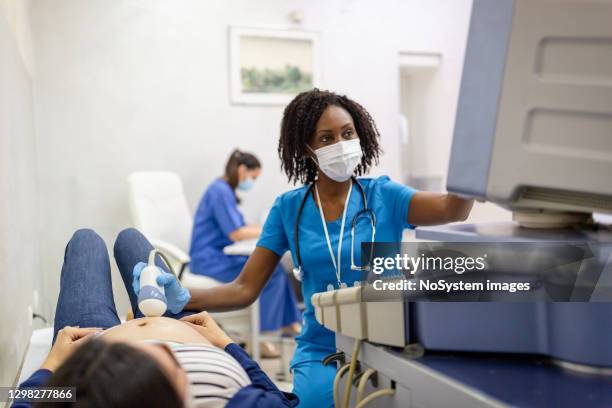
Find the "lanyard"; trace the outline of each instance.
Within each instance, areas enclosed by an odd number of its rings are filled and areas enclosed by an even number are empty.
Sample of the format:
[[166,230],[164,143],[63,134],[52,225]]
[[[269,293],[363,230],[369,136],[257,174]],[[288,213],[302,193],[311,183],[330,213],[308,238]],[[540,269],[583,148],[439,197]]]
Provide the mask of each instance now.
[[340,279],[341,271],[341,251],[344,232],[347,210],[353,186],[352,182],[348,191],[344,206],[338,245],[337,255],[337,259],[335,258],[334,253],[326,224],[326,223],[320,198],[316,184],[315,185],[315,193],[324,230],[326,240],[330,256],[335,269],[336,276],[339,287],[343,287]]

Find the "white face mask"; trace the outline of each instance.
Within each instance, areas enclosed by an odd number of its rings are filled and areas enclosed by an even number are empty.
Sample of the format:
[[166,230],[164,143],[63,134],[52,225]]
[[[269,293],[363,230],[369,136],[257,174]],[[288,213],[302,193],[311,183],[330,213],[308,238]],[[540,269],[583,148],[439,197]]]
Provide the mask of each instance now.
[[[361,148],[359,139],[357,138],[351,140],[338,142],[318,149],[312,152],[317,156],[317,165],[322,172],[330,178],[338,182],[343,182],[349,179],[353,174],[360,162],[363,154]],[[308,145],[306,146],[312,151]]]

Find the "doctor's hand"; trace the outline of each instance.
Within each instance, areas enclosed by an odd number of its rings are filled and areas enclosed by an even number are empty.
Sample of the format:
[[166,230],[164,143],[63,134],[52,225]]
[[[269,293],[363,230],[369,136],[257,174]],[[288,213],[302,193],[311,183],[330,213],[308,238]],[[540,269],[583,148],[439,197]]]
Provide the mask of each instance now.
[[[190,292],[180,284],[176,276],[161,269],[162,273],[156,277],[156,281],[158,285],[164,287],[166,297],[169,311],[174,314],[181,312],[191,298]],[[138,262],[133,269],[133,280],[132,284],[134,292],[138,297],[140,290],[140,275],[147,264],[143,262]]]
[[211,342],[211,344],[222,349],[223,349],[229,344],[234,342],[217,324],[215,320],[209,315],[209,312],[202,312],[181,318],[180,320],[188,324],[204,337]]

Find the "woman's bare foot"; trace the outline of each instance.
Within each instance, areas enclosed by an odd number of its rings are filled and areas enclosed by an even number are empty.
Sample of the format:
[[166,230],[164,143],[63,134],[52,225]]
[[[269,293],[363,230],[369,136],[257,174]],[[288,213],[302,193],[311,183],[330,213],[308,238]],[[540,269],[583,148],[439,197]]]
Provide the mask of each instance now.
[[283,327],[282,331],[283,335],[284,335],[292,337],[299,335],[301,332],[302,327],[300,323],[295,322],[288,326]]
[[260,349],[261,357],[264,358],[276,358],[280,357],[280,351],[278,347],[274,344],[273,343],[268,341],[265,341],[260,343]]

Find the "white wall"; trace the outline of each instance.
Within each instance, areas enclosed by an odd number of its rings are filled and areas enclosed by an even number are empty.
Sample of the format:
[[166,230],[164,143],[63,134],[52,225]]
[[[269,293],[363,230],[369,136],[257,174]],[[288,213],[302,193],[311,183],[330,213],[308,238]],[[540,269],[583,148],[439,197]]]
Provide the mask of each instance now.
[[[401,164],[402,168],[403,182],[409,182],[410,177],[421,176],[437,177],[442,178],[446,171],[443,167],[448,161],[446,149],[440,148],[437,139],[444,138],[444,143],[448,143],[448,132],[433,132],[440,121],[440,115],[444,114],[438,109],[445,100],[447,96],[437,92],[434,86],[435,82],[440,80],[441,75],[439,68],[426,70],[414,71],[409,74],[402,72],[400,79],[400,110],[408,120],[408,143],[402,145],[404,159]],[[439,180],[439,188],[442,189],[442,180]],[[436,154],[442,154],[441,158]]]
[[[402,145],[403,158],[402,165],[402,174],[404,182],[410,183],[407,176],[427,177],[431,180],[429,189],[444,190],[446,183],[456,108],[446,111],[448,105],[456,106],[456,98],[450,103],[448,91],[440,85],[447,74],[443,68],[448,66],[444,60],[446,55],[442,55],[442,63],[439,68],[424,70],[413,69],[408,72],[404,70],[400,82],[400,110],[409,120],[409,143]],[[490,202],[476,202],[466,223],[510,221],[513,215],[510,211]],[[453,77],[459,73],[454,72]]]
[[[33,12],[35,52],[38,75],[35,83],[41,195],[42,259],[48,284],[47,297],[55,300],[63,247],[75,228],[94,227],[110,245],[120,228],[130,225],[126,196],[126,176],[134,170],[161,169],[177,171],[183,179],[192,210],[206,185],[221,173],[227,154],[236,146],[254,152],[263,159],[264,173],[252,194],[258,198],[245,201],[246,212],[253,215],[270,204],[275,196],[288,188],[275,153],[282,107],[234,106],[229,102],[227,31],[229,25],[291,27],[287,14],[296,8],[304,12],[303,28],[321,32],[323,87],[346,93],[368,107],[378,124],[386,153],[375,174],[387,173],[396,179],[400,174],[398,139],[399,85],[398,56],[399,51],[432,51],[444,54],[443,72],[438,87],[447,97],[439,108],[441,122],[433,137],[448,152],[458,90],[471,0],[390,0],[384,1],[348,0],[331,2],[298,0],[268,0],[262,1],[136,0],[117,2],[102,0],[59,0],[36,2]],[[124,310],[126,302],[116,279],[116,299]]]
[[34,306],[33,291],[40,289],[39,241],[38,237],[37,210],[38,201],[36,177],[36,154],[31,79],[30,74],[33,64],[28,51],[29,28],[27,21],[28,1],[16,2],[2,1],[0,5],[0,287],[2,291],[0,298],[0,386],[12,385],[15,378],[32,329],[30,322],[31,312],[27,307]]

